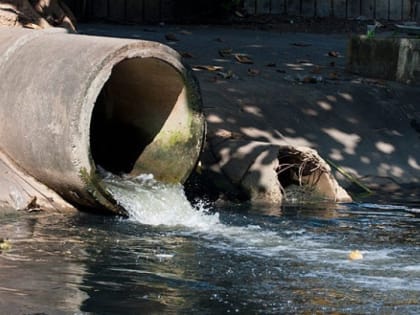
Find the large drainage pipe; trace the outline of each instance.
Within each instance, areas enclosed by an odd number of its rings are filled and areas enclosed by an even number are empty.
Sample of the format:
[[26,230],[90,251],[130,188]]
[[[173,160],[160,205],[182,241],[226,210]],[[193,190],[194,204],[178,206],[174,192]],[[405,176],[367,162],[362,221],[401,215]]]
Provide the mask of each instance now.
[[200,108],[200,95],[193,78],[180,61],[179,55],[171,48],[155,42],[67,34],[61,30],[36,31],[14,28],[0,28],[0,149],[26,172],[55,191],[72,203],[83,206],[105,208],[115,212],[122,211],[102,186],[98,166],[116,174],[125,173],[136,175],[143,173],[151,173],[159,180],[166,182],[184,182],[193,169],[200,153],[204,134],[205,124]]

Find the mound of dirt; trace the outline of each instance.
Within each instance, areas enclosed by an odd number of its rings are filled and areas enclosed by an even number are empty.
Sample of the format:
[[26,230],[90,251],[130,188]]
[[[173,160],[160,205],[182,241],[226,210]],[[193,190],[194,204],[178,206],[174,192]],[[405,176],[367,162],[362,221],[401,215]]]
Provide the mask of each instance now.
[[36,29],[42,29],[52,27],[62,27],[72,31],[76,31],[76,20],[70,9],[65,4],[59,0],[0,0],[0,26],[18,27],[22,27]]

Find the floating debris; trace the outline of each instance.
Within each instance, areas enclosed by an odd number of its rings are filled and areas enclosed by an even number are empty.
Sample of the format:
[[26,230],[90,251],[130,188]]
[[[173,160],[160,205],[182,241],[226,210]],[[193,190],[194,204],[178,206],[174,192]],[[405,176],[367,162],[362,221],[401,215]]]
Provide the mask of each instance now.
[[355,250],[351,251],[348,255],[348,259],[351,260],[362,260],[364,258],[362,253],[358,250]]
[[0,238],[0,254],[3,250],[4,251],[10,250],[12,246],[11,245],[9,241],[2,238]]
[[260,74],[260,70],[255,68],[249,68],[248,71],[248,75],[251,76],[258,76]]
[[194,58],[194,55],[188,52],[181,52],[180,55],[184,58]]
[[340,53],[336,51],[329,51],[328,54],[328,56],[332,57],[337,58],[340,56]]
[[235,59],[240,63],[245,64],[252,64],[254,63],[252,59],[249,56],[245,54],[234,54]]
[[169,33],[165,34],[165,39],[169,41],[179,41],[179,40],[175,34],[173,33]]
[[308,47],[312,46],[312,44],[304,43],[297,42],[295,43],[291,43],[290,45],[298,47]]
[[295,76],[287,75],[283,78],[287,81],[302,84],[302,83],[305,84],[309,83],[312,84],[324,82],[324,78],[320,75],[297,75]]
[[196,71],[200,71],[203,70],[212,72],[219,71],[223,70],[224,68],[222,66],[208,65],[196,65],[192,66],[192,69]]
[[221,57],[228,57],[232,55],[233,50],[230,48],[223,48],[225,49],[220,49],[218,52]]

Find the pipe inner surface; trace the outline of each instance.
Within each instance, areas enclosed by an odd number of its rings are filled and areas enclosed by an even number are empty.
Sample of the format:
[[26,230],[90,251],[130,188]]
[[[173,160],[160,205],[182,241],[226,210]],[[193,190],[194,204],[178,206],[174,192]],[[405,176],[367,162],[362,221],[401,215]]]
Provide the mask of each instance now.
[[176,69],[167,63],[156,58],[134,58],[124,60],[114,66],[110,77],[103,87],[96,101],[92,114],[90,130],[90,144],[91,154],[95,165],[115,174],[130,173],[146,148],[151,144],[158,134],[164,130],[171,120],[185,119],[173,112],[175,107],[188,107],[188,101],[184,91],[185,89],[183,77]]

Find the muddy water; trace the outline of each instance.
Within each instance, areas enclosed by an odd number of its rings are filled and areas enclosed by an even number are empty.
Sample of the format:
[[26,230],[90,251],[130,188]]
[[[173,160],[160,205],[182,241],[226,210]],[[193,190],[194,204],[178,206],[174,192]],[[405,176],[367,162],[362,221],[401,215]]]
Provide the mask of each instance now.
[[[279,208],[254,208],[244,205],[228,208],[223,208],[200,204],[194,207],[187,203],[180,186],[162,187],[143,177],[143,186],[154,193],[139,192],[137,186],[121,191],[121,185],[110,183],[112,192],[119,196],[122,204],[129,203],[131,215],[128,219],[82,213],[48,215],[43,213],[11,213],[0,217],[0,237],[8,238],[12,248],[0,253],[0,313],[5,314],[298,314],[420,314],[420,219],[416,213],[416,202],[404,205],[364,204],[294,206]],[[352,250],[359,250],[364,259],[350,260],[348,256]],[[140,195],[143,203],[136,199]]]

